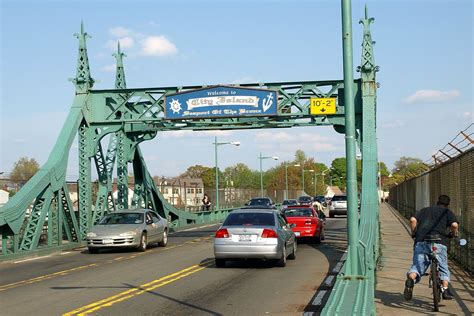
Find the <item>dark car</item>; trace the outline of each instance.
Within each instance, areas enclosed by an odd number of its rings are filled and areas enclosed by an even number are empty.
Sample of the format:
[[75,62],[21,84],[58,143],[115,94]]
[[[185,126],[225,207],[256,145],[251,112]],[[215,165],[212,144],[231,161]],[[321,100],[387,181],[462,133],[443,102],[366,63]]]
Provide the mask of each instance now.
[[314,201],[319,201],[325,208],[327,205],[327,204],[325,196],[321,195],[316,195],[318,196],[314,196]]
[[266,197],[257,197],[251,199],[245,204],[246,208],[274,208],[274,203],[270,198]]
[[295,199],[287,199],[283,200],[283,201],[281,205],[281,210],[283,210],[287,208],[289,206],[294,205],[298,205],[298,201]]
[[309,206],[312,205],[313,201],[313,198],[310,196],[303,195],[298,198],[298,201],[299,205],[305,205]]

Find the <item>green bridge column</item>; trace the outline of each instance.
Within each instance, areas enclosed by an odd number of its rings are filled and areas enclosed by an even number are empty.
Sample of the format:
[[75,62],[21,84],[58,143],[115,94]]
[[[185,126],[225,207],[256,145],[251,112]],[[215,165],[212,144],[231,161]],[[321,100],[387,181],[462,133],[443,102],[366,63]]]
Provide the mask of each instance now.
[[354,91],[353,65],[352,30],[352,23],[351,0],[342,0],[342,21],[343,27],[342,31],[343,45],[343,54],[344,84],[345,130],[346,165],[347,175],[346,188],[348,200],[348,218],[347,222],[348,228],[348,262],[346,266],[346,275],[351,276],[361,275],[358,252],[359,236],[357,183],[356,168],[356,143],[355,120]]

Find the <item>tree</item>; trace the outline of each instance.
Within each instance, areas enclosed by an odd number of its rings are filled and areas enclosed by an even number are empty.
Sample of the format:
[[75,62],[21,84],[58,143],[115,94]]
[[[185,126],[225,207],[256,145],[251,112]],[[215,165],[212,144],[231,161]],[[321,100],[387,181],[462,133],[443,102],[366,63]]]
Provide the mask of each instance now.
[[200,165],[196,165],[189,167],[184,173],[180,175],[180,177],[199,178],[201,178],[203,182],[205,188],[211,188],[215,187],[215,168],[208,167]]
[[[313,172],[305,172],[305,192],[310,195],[323,194],[325,193],[325,186],[322,180],[321,173],[328,168],[322,163],[317,163],[314,158],[308,158],[302,149],[295,152],[295,160],[282,162],[279,166],[273,168],[264,173],[264,181],[267,187],[274,190],[280,190],[285,189],[285,165],[289,166],[299,164],[301,167],[291,167],[287,168],[288,176],[288,187],[291,189],[302,189],[302,170],[313,170]],[[316,181],[317,188],[315,192],[315,178],[314,173],[316,173]]]
[[21,157],[14,165],[13,171],[11,173],[10,177],[12,181],[25,183],[32,177],[34,176],[39,169],[39,164],[34,158],[28,159],[28,157]]
[[394,163],[395,167],[392,171],[395,175],[400,175],[404,178],[416,176],[430,169],[421,159],[410,157],[403,156]]
[[[250,169],[246,164],[242,163],[238,163],[234,166],[228,167],[224,170],[223,174],[223,178],[227,180],[232,182],[232,186],[236,188],[255,189],[259,188],[259,176],[257,172]],[[226,180],[226,185],[228,184]]]

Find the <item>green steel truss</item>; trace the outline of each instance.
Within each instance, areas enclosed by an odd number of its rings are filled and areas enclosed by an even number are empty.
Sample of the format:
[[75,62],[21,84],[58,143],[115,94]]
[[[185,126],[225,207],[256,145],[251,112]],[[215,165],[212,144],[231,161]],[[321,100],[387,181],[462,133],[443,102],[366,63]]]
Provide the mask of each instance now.
[[[209,130],[279,128],[332,125],[338,133],[345,133],[344,84],[341,80],[244,84],[240,87],[270,89],[278,92],[278,112],[276,116],[258,117],[169,120],[164,118],[164,97],[169,94],[208,87],[199,86],[127,89],[120,45],[115,55],[117,64],[115,90],[92,90],[94,82],[91,76],[87,55],[86,40],[88,36],[81,22],[81,32],[75,35],[79,38],[79,47],[76,78],[71,79],[77,88],[71,109],[53,149],[46,163],[38,172],[0,211],[0,232],[2,236],[1,259],[45,249],[58,249],[82,245],[88,229],[104,215],[115,210],[130,207],[142,207],[154,209],[170,220],[173,227],[214,221],[223,218],[229,210],[218,210],[206,212],[192,213],[177,209],[168,203],[158,190],[146,166],[139,144],[154,138],[158,132],[177,130]],[[346,312],[371,311],[373,307],[374,270],[378,253],[378,217],[376,123],[376,98],[375,67],[369,26],[373,19],[369,19],[367,17],[360,22],[364,25],[364,36],[360,79],[354,81],[354,99],[358,143],[362,150],[363,159],[359,262],[361,276],[355,279],[340,275],[328,305],[323,312],[330,314]],[[79,155],[78,203],[75,207],[70,198],[65,176],[70,147],[78,135]],[[310,114],[310,97],[336,97],[338,102],[336,115],[316,116]],[[370,301],[361,305],[347,299],[347,289],[364,295]],[[129,197],[129,167],[131,163],[134,178],[133,195]],[[115,175],[117,179],[117,196],[113,197]],[[92,181],[93,170],[97,175],[97,183]]]

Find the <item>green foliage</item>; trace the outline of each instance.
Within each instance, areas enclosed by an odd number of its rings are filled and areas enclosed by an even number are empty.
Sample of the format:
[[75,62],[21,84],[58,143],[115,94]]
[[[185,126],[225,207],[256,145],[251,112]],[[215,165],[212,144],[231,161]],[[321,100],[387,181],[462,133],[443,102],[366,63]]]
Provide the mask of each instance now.
[[382,177],[387,176],[391,175],[390,174],[390,172],[387,167],[385,163],[384,162],[380,162],[380,172]]
[[395,167],[392,171],[394,174],[398,174],[403,175],[403,178],[406,178],[416,176],[430,169],[421,159],[410,157],[403,156],[394,163]]
[[196,178],[200,178],[204,181],[203,182],[205,188],[211,188],[215,187],[215,168],[208,167],[200,165],[196,165],[189,167],[184,173],[179,176],[181,177]]
[[236,188],[257,189],[259,188],[259,172],[251,170],[246,164],[242,163],[238,163],[234,166],[228,167],[224,170],[223,175],[224,180],[225,178],[225,186],[231,186]]
[[14,165],[13,171],[11,172],[10,179],[15,182],[27,182],[30,178],[34,176],[39,169],[39,164],[34,158],[28,159],[28,157],[21,157]]
[[[325,193],[325,186],[322,180],[323,178],[321,174],[328,167],[322,163],[317,163],[314,158],[308,158],[302,149],[295,152],[295,160],[282,162],[279,166],[273,168],[265,172],[264,181],[267,187],[271,189],[278,190],[285,189],[285,170],[287,165],[288,183],[288,188],[293,189],[297,188],[302,190],[302,181],[303,179],[302,170],[306,170],[304,178],[305,184],[305,192],[310,195],[323,194]],[[294,164],[300,164],[296,168]],[[315,183],[317,187],[315,192]],[[309,170],[314,170],[311,172],[307,171]]]

